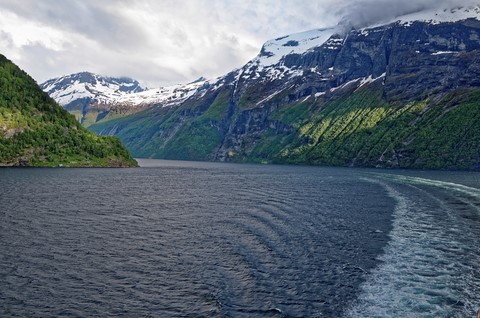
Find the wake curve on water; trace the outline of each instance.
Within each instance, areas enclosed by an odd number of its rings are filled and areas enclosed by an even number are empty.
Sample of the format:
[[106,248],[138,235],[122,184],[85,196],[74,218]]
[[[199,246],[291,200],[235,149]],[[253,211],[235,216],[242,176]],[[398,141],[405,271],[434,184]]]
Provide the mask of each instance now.
[[[384,254],[379,257],[381,264],[370,276],[362,286],[360,295],[352,307],[347,310],[345,317],[473,317],[480,304],[480,271],[478,265],[480,261],[480,248],[476,245],[480,232],[478,218],[468,219],[468,228],[461,214],[450,203],[456,200],[456,195],[460,192],[475,198],[480,196],[480,191],[474,188],[452,183],[414,177],[388,176],[390,180],[398,183],[393,184],[375,179],[367,179],[382,185],[397,203],[394,213],[393,229],[390,234],[391,241],[387,246]],[[463,213],[478,214],[477,206],[465,204]],[[421,188],[426,185],[435,187]]]
[[408,176],[396,175],[383,175],[381,176],[387,180],[399,181],[406,183],[424,185],[434,186],[449,190],[460,192],[471,196],[476,198],[480,198],[480,189],[475,188],[455,183],[437,180],[428,179],[424,178]]

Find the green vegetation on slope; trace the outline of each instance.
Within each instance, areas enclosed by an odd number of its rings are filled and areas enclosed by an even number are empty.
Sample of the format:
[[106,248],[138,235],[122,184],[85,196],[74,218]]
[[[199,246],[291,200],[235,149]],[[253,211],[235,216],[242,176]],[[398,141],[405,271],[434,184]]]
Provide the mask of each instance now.
[[480,169],[480,91],[474,89],[453,91],[435,95],[429,99],[406,102],[397,101],[393,103],[386,100],[385,88],[379,81],[349,93],[342,93],[331,99],[317,99],[313,97],[294,102],[281,102],[289,92],[281,92],[282,98],[270,102],[274,107],[257,106],[257,98],[242,97],[244,101],[250,101],[228,115],[228,107],[232,103],[226,90],[221,92],[209,101],[195,101],[178,108],[168,108],[146,111],[142,113],[92,126],[95,131],[105,133],[114,132],[136,156],[160,158],[198,160],[226,160],[238,162],[261,162],[349,166],[418,168],[441,169]]
[[100,137],[82,127],[73,116],[59,106],[45,93],[41,91],[34,80],[5,57],[0,54],[0,165],[7,166],[60,166],[137,166],[135,162],[127,151],[116,137]]
[[298,117],[287,117],[292,126],[297,126],[299,122],[303,122],[293,136],[289,135],[277,135],[272,138],[271,132],[266,131],[258,144],[249,156],[249,161],[263,161],[267,159],[272,162],[321,164],[319,165],[387,167],[443,169],[477,169],[480,162],[480,92],[467,91],[451,93],[436,101],[430,100],[411,102],[406,105],[389,104],[382,98],[382,87],[372,85],[367,88],[320,106],[309,106],[321,110],[311,118],[312,113],[301,112],[306,106],[299,105],[278,110],[272,117],[281,116],[282,120],[291,112],[298,112]]
[[[229,90],[218,92],[210,102],[201,100],[195,103],[187,102],[178,108],[166,107],[153,109],[121,118],[98,123],[88,128],[98,133],[105,134],[116,134],[135,156],[141,157],[186,160],[209,160],[221,141],[223,135],[221,125],[226,115],[229,101]],[[204,110],[204,105],[209,106]]]

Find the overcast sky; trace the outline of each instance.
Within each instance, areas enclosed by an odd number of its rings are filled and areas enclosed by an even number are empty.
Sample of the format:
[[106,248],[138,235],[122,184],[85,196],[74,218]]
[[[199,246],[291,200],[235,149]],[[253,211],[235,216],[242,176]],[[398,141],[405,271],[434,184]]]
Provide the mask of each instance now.
[[110,76],[126,76],[134,78],[150,87],[189,82],[201,76],[209,78],[222,75],[254,58],[266,40],[295,32],[335,25],[345,16],[359,24],[414,11],[426,7],[448,4],[464,4],[470,0],[248,0],[20,0],[0,0],[0,52],[16,63],[36,79],[39,83],[53,77],[84,71],[89,71]]

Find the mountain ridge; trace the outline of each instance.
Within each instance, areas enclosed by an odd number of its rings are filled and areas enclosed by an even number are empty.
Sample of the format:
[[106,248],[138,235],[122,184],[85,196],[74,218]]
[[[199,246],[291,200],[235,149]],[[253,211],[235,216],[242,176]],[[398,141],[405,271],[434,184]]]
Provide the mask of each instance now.
[[[463,7],[431,9],[417,11],[386,20],[382,22],[356,28],[349,21],[342,21],[336,26],[299,32],[283,36],[267,41],[263,44],[259,54],[245,65],[256,65],[263,68],[279,64],[285,65],[284,58],[289,55],[304,54],[316,48],[326,45],[331,49],[341,46],[345,35],[352,28],[362,31],[365,35],[366,30],[385,27],[395,24],[409,26],[414,21],[432,24],[449,23],[470,19],[480,19],[480,4]],[[196,93],[198,89],[218,85],[231,72],[225,75],[212,79],[201,78],[186,84],[180,84],[150,89],[141,87],[137,80],[125,78],[134,82],[137,89],[133,91],[125,90],[125,94],[112,94],[119,90],[114,87],[108,95],[102,98],[102,90],[95,90],[100,97],[93,94],[87,96],[99,104],[124,104],[133,107],[145,105],[177,106]],[[82,91],[76,92],[81,95],[71,95],[65,92],[65,87],[69,88],[73,85],[58,87],[58,82],[64,82],[83,74],[99,78],[103,81],[117,81],[123,79],[94,74],[89,72],[81,72],[55,78],[40,84],[41,88],[54,98],[61,105],[68,108],[68,104],[76,99],[83,99]],[[187,92],[186,98],[176,98],[174,92],[181,91]],[[245,66],[233,70],[233,72],[243,69]],[[90,86],[85,90],[93,90]],[[276,71],[272,76],[279,75]],[[82,85],[87,81],[81,81]],[[199,83],[203,85],[191,85]]]
[[[330,165],[431,168],[451,168],[472,169],[478,166],[476,155],[462,148],[461,158],[450,149],[446,149],[447,158],[437,161],[423,153],[430,134],[439,133],[436,125],[451,116],[450,120],[457,122],[464,117],[466,109],[475,110],[473,97],[480,86],[480,70],[478,59],[480,54],[479,11],[477,7],[454,9],[435,15],[415,13],[416,21],[409,15],[384,25],[350,30],[342,34],[340,28],[313,30],[267,41],[258,55],[244,66],[221,77],[173,107],[148,107],[134,114],[96,121],[90,128],[97,133],[118,135],[137,156],[176,159],[301,163]],[[439,139],[455,148],[452,141],[459,142],[457,134],[464,134],[455,127],[455,133],[440,132]],[[384,126],[387,121],[393,126],[394,135]],[[433,149],[430,156],[443,156]],[[456,109],[462,109],[462,114],[456,114]]]

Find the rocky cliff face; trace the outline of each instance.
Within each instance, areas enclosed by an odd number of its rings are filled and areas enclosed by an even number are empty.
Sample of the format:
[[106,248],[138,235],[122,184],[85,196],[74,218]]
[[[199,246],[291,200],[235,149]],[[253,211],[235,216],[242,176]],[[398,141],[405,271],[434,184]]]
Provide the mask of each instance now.
[[478,115],[478,92],[480,85],[480,34],[479,7],[415,14],[381,26],[347,30],[343,26],[306,32],[276,39],[266,43],[258,56],[243,67],[203,86],[188,98],[170,107],[149,109],[131,116],[97,123],[90,128],[103,134],[114,134],[120,137],[136,156],[183,159],[233,161],[258,161],[360,166],[449,168],[476,168],[479,163],[479,125],[475,119]]

